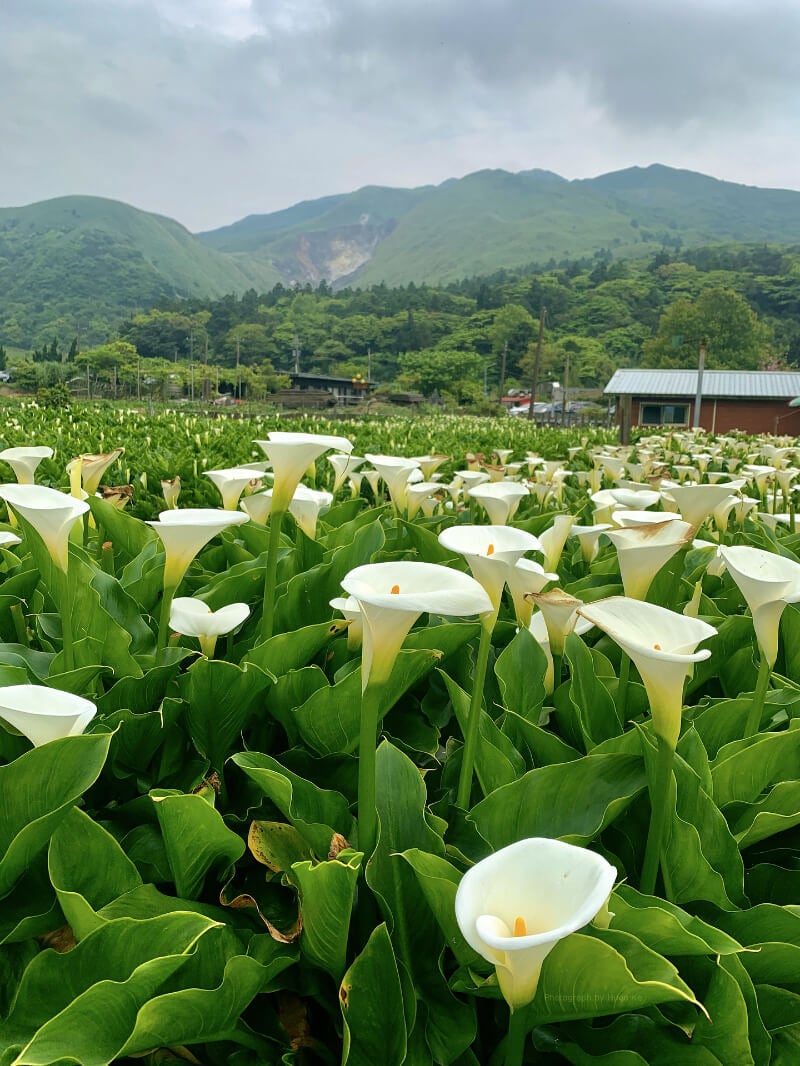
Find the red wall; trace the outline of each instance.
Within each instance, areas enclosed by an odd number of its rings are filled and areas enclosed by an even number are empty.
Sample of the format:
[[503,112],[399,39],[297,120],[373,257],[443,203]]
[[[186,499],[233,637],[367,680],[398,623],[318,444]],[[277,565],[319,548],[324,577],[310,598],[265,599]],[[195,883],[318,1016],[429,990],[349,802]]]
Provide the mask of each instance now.
[[[752,433],[763,433],[800,436],[800,408],[789,408],[787,401],[732,399],[718,400],[702,399],[700,424],[703,429],[721,434],[736,429]],[[662,398],[642,398],[634,397],[632,403],[632,425],[640,426],[640,405],[645,404],[689,404],[689,428],[694,424],[694,400]]]

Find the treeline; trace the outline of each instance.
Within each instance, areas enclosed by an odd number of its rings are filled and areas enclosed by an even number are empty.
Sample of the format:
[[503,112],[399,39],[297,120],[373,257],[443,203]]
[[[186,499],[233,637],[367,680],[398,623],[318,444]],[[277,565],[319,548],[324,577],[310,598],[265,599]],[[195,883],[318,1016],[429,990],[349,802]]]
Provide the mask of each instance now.
[[706,341],[709,367],[748,369],[800,365],[800,250],[732,245],[681,252],[665,249],[648,260],[615,261],[608,250],[587,260],[505,271],[444,286],[415,285],[333,290],[327,283],[297,289],[278,284],[271,291],[212,299],[171,300],[124,320],[113,342],[80,354],[71,353],[71,360],[111,368],[123,358],[128,366],[117,370],[130,382],[134,359],[158,361],[164,377],[170,364],[196,367],[196,374],[210,375],[209,366],[255,375],[263,389],[279,386],[296,365],[304,372],[352,377],[359,373],[389,387],[443,393],[460,402],[478,401],[486,388],[496,394],[504,364],[506,390],[529,382],[542,314],[545,318],[539,381],[562,380],[568,363],[570,386],[601,388],[618,366],[695,366],[701,339]]

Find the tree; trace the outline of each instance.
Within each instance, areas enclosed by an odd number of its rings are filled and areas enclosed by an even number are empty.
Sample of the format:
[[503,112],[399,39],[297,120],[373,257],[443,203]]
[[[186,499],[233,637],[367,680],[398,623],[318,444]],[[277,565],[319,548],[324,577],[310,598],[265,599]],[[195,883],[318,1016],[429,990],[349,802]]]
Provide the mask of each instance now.
[[762,359],[770,354],[772,338],[770,329],[758,319],[746,300],[733,290],[710,288],[705,290],[694,300],[680,299],[669,305],[660,318],[657,335],[644,343],[642,365],[646,367],[675,368],[696,366],[701,338],[707,340],[707,366],[711,368],[756,369]]
[[429,348],[414,352],[407,352],[400,356],[399,361],[405,379],[402,383],[419,390],[426,395],[430,395],[436,391],[453,393],[456,397],[460,397],[464,389],[470,384],[482,383],[485,363],[477,352],[443,348]]

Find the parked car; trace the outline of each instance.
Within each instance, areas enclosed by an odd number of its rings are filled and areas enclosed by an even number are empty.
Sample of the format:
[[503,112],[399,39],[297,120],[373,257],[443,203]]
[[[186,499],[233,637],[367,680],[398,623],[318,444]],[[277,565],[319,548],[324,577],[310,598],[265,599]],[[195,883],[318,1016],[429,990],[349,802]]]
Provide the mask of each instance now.
[[[513,416],[528,416],[530,402],[512,406],[509,410],[509,414]],[[534,407],[534,415],[547,414],[552,412],[552,405],[541,402],[537,402]]]

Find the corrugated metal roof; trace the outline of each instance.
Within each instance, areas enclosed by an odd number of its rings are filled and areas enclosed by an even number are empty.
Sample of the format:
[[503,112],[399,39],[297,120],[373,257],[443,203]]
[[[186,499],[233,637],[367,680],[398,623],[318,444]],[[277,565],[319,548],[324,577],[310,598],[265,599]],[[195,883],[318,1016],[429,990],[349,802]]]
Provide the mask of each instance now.
[[[790,371],[734,371],[706,370],[703,375],[702,392],[705,398],[730,398],[788,400],[800,396],[800,372]],[[619,369],[615,373],[603,392],[614,395],[657,396],[670,398],[695,397],[697,389],[697,370]]]

